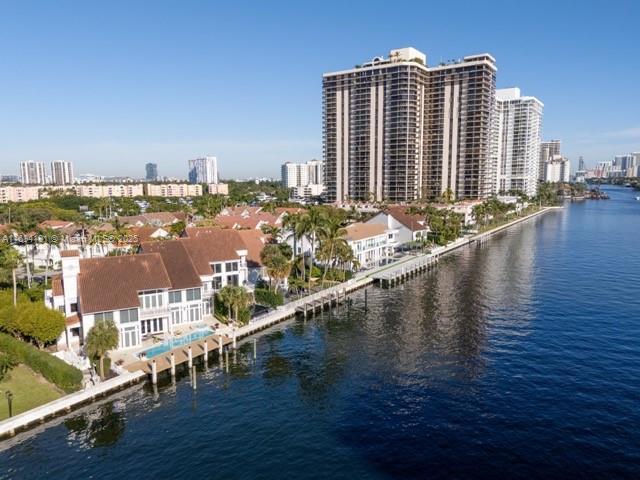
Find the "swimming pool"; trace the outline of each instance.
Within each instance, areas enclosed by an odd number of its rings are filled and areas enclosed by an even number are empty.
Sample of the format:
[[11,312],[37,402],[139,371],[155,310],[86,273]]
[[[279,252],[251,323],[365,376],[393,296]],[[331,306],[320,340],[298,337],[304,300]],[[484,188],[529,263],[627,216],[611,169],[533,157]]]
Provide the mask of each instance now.
[[179,337],[166,340],[159,344],[139,353],[140,356],[146,355],[147,358],[152,358],[167,352],[173,349],[187,344],[213,334],[213,330],[209,328],[206,328],[201,330],[197,330],[185,335]]

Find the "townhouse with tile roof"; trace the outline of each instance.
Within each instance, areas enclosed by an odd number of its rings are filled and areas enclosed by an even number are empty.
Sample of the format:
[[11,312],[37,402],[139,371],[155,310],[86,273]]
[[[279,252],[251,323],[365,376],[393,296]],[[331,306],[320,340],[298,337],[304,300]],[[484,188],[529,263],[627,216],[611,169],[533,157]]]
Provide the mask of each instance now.
[[408,213],[406,206],[390,206],[378,213],[370,219],[365,222],[368,224],[375,224],[384,225],[389,229],[397,230],[397,234],[395,240],[398,246],[426,238],[430,230],[428,226],[424,215]]
[[45,291],[45,303],[50,307],[62,311],[66,318],[66,328],[58,343],[59,347],[77,350],[84,342],[89,331],[98,319],[112,319],[120,332],[119,350],[139,347],[144,339],[157,334],[172,333],[183,324],[193,324],[212,319],[215,292],[227,285],[242,285],[249,288],[247,261],[248,250],[239,232],[232,230],[219,230],[215,232],[203,233],[194,238],[141,243],[140,254],[87,259],[81,259],[76,251],[62,251],[62,273],[52,279],[52,289]]

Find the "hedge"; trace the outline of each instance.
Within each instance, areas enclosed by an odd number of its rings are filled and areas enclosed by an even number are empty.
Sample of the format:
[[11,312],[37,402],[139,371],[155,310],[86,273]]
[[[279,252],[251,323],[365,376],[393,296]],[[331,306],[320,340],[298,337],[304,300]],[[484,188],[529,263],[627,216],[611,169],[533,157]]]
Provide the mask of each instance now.
[[283,305],[284,301],[282,295],[276,292],[271,291],[267,289],[255,289],[254,292],[255,300],[257,304],[273,307]]
[[0,333],[0,351],[4,352],[15,357],[18,362],[26,365],[36,372],[40,374],[47,380],[66,392],[69,393],[79,390],[81,386],[83,375],[81,371],[59,359],[26,343],[12,337],[4,333]]

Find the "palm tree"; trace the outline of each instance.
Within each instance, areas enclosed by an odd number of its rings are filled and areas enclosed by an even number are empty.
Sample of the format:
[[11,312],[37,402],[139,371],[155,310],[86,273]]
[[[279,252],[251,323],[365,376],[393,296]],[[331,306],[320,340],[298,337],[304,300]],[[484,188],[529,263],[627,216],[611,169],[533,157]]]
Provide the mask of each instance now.
[[45,270],[45,275],[44,284],[47,285],[48,279],[49,269],[49,265],[51,254],[51,250],[53,245],[59,246],[60,240],[57,232],[50,228],[45,228],[42,234],[45,239],[47,246],[47,252]]
[[224,286],[218,294],[221,302],[227,307],[228,311],[227,317],[231,322],[232,318],[231,312],[234,312],[235,322],[239,322],[239,311],[248,307],[251,303],[252,299],[250,294],[244,287],[231,285]]
[[13,305],[17,306],[17,288],[16,271],[22,260],[22,255],[12,246],[8,244],[5,244],[0,251],[0,269],[6,273],[11,272],[11,276],[13,289]]
[[[304,226],[300,228],[306,232],[306,236],[310,239],[311,245],[311,252],[310,250],[311,262],[310,269],[311,271],[314,265],[316,244],[318,236],[325,224],[326,218],[325,210],[315,206],[310,208],[302,218],[301,222]],[[311,272],[310,270],[309,281],[311,276]]]
[[325,262],[325,267],[322,278],[321,285],[323,289],[328,270],[334,263],[336,259],[335,254],[340,248],[346,246],[346,241],[344,238],[346,235],[346,230],[342,225],[342,219],[338,216],[333,216],[333,215],[326,218],[325,223],[319,232],[319,236],[321,245],[320,249],[323,254],[323,259]]
[[447,188],[442,194],[442,199],[443,203],[450,204],[454,203],[455,199],[455,195],[453,191],[449,188]]
[[117,348],[119,341],[119,331],[113,320],[108,319],[106,320],[98,320],[92,328],[88,332],[86,344],[87,353],[90,357],[99,359],[100,378],[104,378],[104,368],[103,361],[108,351]]
[[27,284],[28,288],[31,288],[31,280],[32,280],[28,248],[30,244],[31,246],[30,250],[33,256],[34,250],[37,246],[34,241],[32,234],[36,227],[34,224],[27,221],[24,218],[13,226],[20,236],[23,244],[24,244],[24,256],[22,257],[26,271],[27,277]]
[[292,263],[283,253],[280,245],[274,244],[266,244],[260,254],[261,263],[265,266],[269,279],[269,289],[271,289],[272,283],[272,279],[276,279],[276,288],[281,280],[287,278],[291,270]]
[[301,215],[297,214],[286,214],[282,221],[282,227],[285,233],[284,234],[286,237],[291,236],[293,239],[293,248],[292,261],[297,254],[297,241],[298,237],[297,232],[298,226],[301,221]]

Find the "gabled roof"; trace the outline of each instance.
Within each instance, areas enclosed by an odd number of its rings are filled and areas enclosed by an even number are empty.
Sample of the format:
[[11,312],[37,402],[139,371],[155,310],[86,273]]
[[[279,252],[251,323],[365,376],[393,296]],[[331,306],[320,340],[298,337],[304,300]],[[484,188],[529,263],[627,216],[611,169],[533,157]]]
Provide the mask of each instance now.
[[259,229],[263,224],[274,225],[280,223],[279,217],[266,212],[259,212],[248,216],[240,215],[225,215],[221,214],[215,217],[215,222],[220,225],[226,228],[247,229]]
[[118,221],[123,225],[140,226],[146,225],[163,226],[170,225],[179,221],[186,221],[186,214],[182,212],[154,212],[152,213],[148,213],[132,216],[124,216],[118,217]]
[[131,227],[127,230],[136,238],[138,243],[149,242],[160,238],[164,238],[169,236],[169,232],[161,227],[151,226],[144,226],[140,227]]
[[159,253],[106,257],[80,260],[80,272],[78,276],[78,283],[80,303],[80,309],[83,314],[139,307],[138,292],[145,290],[162,289],[168,289],[172,287],[169,276]]
[[183,243],[178,240],[171,240],[167,241],[142,243],[141,248],[144,253],[157,253],[161,255],[166,270],[170,278],[172,289],[178,289],[195,288],[201,286],[201,281],[197,271]]
[[262,267],[260,255],[265,245],[269,240],[269,236],[264,234],[259,230],[238,230],[238,233],[242,239],[247,248],[248,253],[246,258],[248,267],[257,268]]
[[415,232],[428,229],[423,215],[407,213],[407,207],[399,206],[391,206],[383,211],[394,218],[400,223],[410,230]]
[[229,229],[212,229],[207,232],[201,232],[194,236],[179,239],[183,244],[187,251],[199,275],[208,275],[212,274],[211,263],[236,260],[240,259],[237,250],[248,250],[237,230]]
[[386,231],[386,226],[381,224],[354,223],[354,224],[349,225],[345,228],[347,232],[346,239],[351,241],[355,241],[373,237],[384,234]]
[[56,230],[62,229],[76,226],[75,227],[79,228],[74,223],[70,221],[52,220],[45,220],[39,224],[39,227],[44,228],[50,228]]

